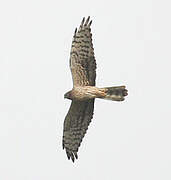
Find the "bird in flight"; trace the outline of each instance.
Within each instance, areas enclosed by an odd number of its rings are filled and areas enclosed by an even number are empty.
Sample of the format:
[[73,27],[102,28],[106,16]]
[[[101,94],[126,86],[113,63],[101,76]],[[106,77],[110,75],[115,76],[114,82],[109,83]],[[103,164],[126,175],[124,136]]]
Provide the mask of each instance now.
[[96,72],[96,63],[94,54],[94,50],[92,40],[91,27],[92,21],[90,21],[90,16],[86,19],[86,21],[84,17],[78,30],[76,28],[74,33],[70,55],[70,66],[73,82],[73,87],[71,91],[65,93],[64,98],[72,100],[69,110],[66,116],[64,121],[63,136],[63,147],[66,151],[67,157],[73,161],[78,158],[77,152],[79,147],[91,121],[93,117],[94,105],[95,98],[99,98],[104,99],[115,101],[123,101],[125,96],[127,96],[127,91],[125,86],[119,86],[99,88],[95,86]]

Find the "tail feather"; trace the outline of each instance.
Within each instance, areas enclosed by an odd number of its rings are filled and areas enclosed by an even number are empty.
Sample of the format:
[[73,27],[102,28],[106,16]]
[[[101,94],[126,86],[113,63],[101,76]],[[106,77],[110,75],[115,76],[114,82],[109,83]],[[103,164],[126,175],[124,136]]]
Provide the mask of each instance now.
[[122,101],[126,98],[123,98],[128,95],[128,92],[125,86],[117,86],[113,87],[108,87],[104,88],[106,91],[106,95],[101,98],[114,101]]

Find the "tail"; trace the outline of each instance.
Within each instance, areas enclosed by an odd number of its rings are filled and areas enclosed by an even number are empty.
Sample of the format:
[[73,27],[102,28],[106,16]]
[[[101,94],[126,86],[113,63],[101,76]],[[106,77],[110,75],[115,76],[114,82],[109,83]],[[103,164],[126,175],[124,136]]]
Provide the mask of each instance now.
[[123,98],[128,95],[128,92],[125,86],[118,86],[114,87],[107,87],[102,89],[105,89],[105,96],[99,98],[115,101],[122,101],[126,98]]

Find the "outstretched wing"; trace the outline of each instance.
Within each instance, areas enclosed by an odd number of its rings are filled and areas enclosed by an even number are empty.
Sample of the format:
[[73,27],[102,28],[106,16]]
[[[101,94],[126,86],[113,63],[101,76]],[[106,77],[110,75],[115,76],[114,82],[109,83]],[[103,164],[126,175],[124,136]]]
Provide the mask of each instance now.
[[89,124],[90,123],[93,116],[94,106],[94,99],[90,100],[84,101],[72,101],[70,108],[67,115],[66,115],[64,123],[63,138],[63,148],[65,148],[68,159],[70,159],[71,158],[74,163],[75,157],[77,160],[78,156],[77,155],[78,149],[85,134]]
[[83,86],[90,85],[94,86],[95,85],[96,71],[96,64],[94,55],[94,51],[92,41],[92,36],[90,26],[92,22],[93,21],[89,21],[90,19],[90,17],[89,16],[85,22],[85,18],[84,17],[78,31],[76,28],[72,43],[71,51],[70,56],[70,65],[73,81],[73,85],[76,86]]

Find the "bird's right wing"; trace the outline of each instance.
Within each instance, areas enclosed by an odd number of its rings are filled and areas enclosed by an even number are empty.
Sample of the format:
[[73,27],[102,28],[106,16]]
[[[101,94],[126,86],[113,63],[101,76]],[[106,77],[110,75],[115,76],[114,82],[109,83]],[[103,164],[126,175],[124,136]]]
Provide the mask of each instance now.
[[94,106],[94,99],[90,99],[92,100],[82,101],[72,101],[70,108],[65,118],[64,124],[63,135],[63,149],[65,148],[68,159],[70,159],[71,158],[74,163],[75,157],[77,160],[78,156],[77,155],[78,149],[85,134],[87,130],[93,116]]
[[90,27],[92,22],[93,21],[89,21],[90,17],[89,16],[85,22],[85,18],[84,17],[78,31],[76,28],[72,43],[71,51],[70,56],[70,67],[72,75],[73,83],[74,86],[85,86],[89,85],[93,86],[95,85],[96,71],[96,64],[94,54],[94,50],[92,42],[92,36]]

